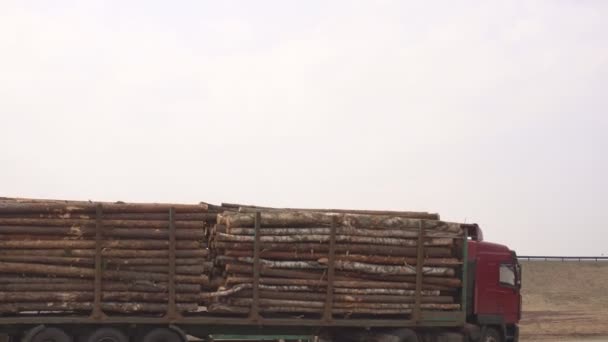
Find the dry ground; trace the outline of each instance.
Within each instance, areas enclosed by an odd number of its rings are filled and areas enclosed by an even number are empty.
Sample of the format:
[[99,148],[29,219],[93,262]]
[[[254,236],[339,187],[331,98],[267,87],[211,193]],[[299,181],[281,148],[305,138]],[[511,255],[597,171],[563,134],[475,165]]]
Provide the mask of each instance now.
[[608,341],[608,262],[593,262],[528,261],[522,262],[523,272],[523,315],[521,325],[522,342],[551,340],[584,341],[587,337],[593,341]]

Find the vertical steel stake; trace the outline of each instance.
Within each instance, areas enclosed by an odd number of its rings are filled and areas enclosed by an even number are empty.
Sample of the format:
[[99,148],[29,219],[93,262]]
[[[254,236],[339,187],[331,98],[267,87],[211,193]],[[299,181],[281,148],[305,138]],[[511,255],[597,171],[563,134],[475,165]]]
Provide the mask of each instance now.
[[260,268],[260,256],[261,214],[259,211],[255,213],[254,236],[254,249],[253,254],[254,258],[253,263],[253,278],[252,291],[253,295],[249,318],[254,322],[258,322],[260,318],[259,315],[259,290]]
[[420,322],[421,318],[421,301],[422,285],[423,277],[424,251],[424,232],[423,221],[421,218],[419,221],[418,239],[417,242],[417,253],[416,276],[416,283],[415,302],[413,319],[417,322]]
[[323,316],[323,320],[326,322],[329,322],[333,320],[334,287],[335,267],[335,251],[336,229],[337,224],[336,221],[336,216],[333,216],[332,219],[330,233],[328,263],[327,284],[327,288],[326,299]]
[[176,270],[176,247],[175,208],[169,208],[169,258],[168,281],[168,291],[169,291],[167,312],[166,316],[170,319],[176,319],[181,316],[177,310],[176,299],[176,288],[175,284]]
[[97,319],[103,319],[105,315],[102,310],[102,279],[103,275],[102,258],[102,250],[103,212],[101,203],[96,205],[96,217],[95,240],[95,263],[94,286],[94,300],[92,314],[92,318]]

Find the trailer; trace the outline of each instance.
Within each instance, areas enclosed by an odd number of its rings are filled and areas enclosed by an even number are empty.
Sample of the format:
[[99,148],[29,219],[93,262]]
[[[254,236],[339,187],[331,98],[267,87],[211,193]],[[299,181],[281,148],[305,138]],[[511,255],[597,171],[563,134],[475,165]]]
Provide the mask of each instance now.
[[[14,314],[0,314],[0,332],[9,336],[11,341],[34,342],[186,342],[189,336],[210,340],[222,335],[238,340],[245,340],[249,336],[263,336],[267,339],[285,340],[290,336],[308,336],[325,341],[337,341],[454,342],[459,341],[518,342],[518,322],[521,317],[521,270],[515,253],[506,246],[485,242],[480,228],[475,224],[463,224],[463,233],[456,244],[462,263],[457,269],[460,286],[457,291],[459,309],[447,311],[425,310],[422,305],[423,277],[422,266],[427,255],[424,240],[425,233],[421,223],[416,248],[415,298],[410,315],[359,316],[348,317],[333,315],[336,236],[337,225],[332,221],[328,246],[327,287],[324,306],[318,315],[282,315],[262,313],[260,304],[261,252],[263,223],[261,219],[264,208],[255,208],[252,274],[251,305],[246,316],[200,312],[182,312],[178,309],[176,274],[177,265],[176,208],[170,206],[166,212],[168,220],[167,255],[167,280],[168,294],[164,313],[155,315],[143,314],[110,314],[102,304],[104,273],[103,243],[105,220],[105,204],[97,203],[95,209],[93,299],[90,312],[58,313],[52,307]],[[11,305],[10,301],[2,304]]]

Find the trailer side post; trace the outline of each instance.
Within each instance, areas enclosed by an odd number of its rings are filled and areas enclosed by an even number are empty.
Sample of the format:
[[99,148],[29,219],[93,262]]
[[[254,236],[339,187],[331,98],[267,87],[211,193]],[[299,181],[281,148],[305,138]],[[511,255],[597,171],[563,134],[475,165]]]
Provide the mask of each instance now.
[[334,287],[335,265],[335,251],[336,229],[336,217],[333,215],[331,223],[329,246],[328,264],[327,277],[327,292],[325,305],[324,309],[323,320],[328,323],[332,321],[333,319],[332,315],[334,298]]
[[415,302],[413,315],[413,319],[416,323],[421,321],[421,299],[423,274],[424,252],[424,237],[423,220],[419,220],[419,225],[417,245],[417,254],[416,277],[416,283]]
[[250,309],[250,313],[249,318],[251,321],[258,322],[260,318],[259,315],[259,289],[260,267],[260,251],[261,219],[261,214],[258,210],[255,214],[254,235],[254,253],[253,268],[252,301],[252,305]]
[[95,262],[94,285],[94,298],[93,309],[91,315],[92,319],[103,319],[105,315],[102,310],[101,301],[102,303],[102,279],[103,275],[102,260],[102,251],[103,211],[102,204],[97,204],[96,207],[95,232]]

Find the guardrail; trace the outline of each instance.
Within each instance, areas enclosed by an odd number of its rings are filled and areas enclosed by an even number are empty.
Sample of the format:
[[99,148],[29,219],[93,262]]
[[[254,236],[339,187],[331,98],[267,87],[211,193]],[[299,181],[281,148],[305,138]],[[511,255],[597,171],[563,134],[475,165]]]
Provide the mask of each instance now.
[[577,262],[586,261],[593,261],[597,262],[602,261],[608,261],[608,256],[518,256],[518,260],[534,261],[532,260],[555,261],[579,261]]

